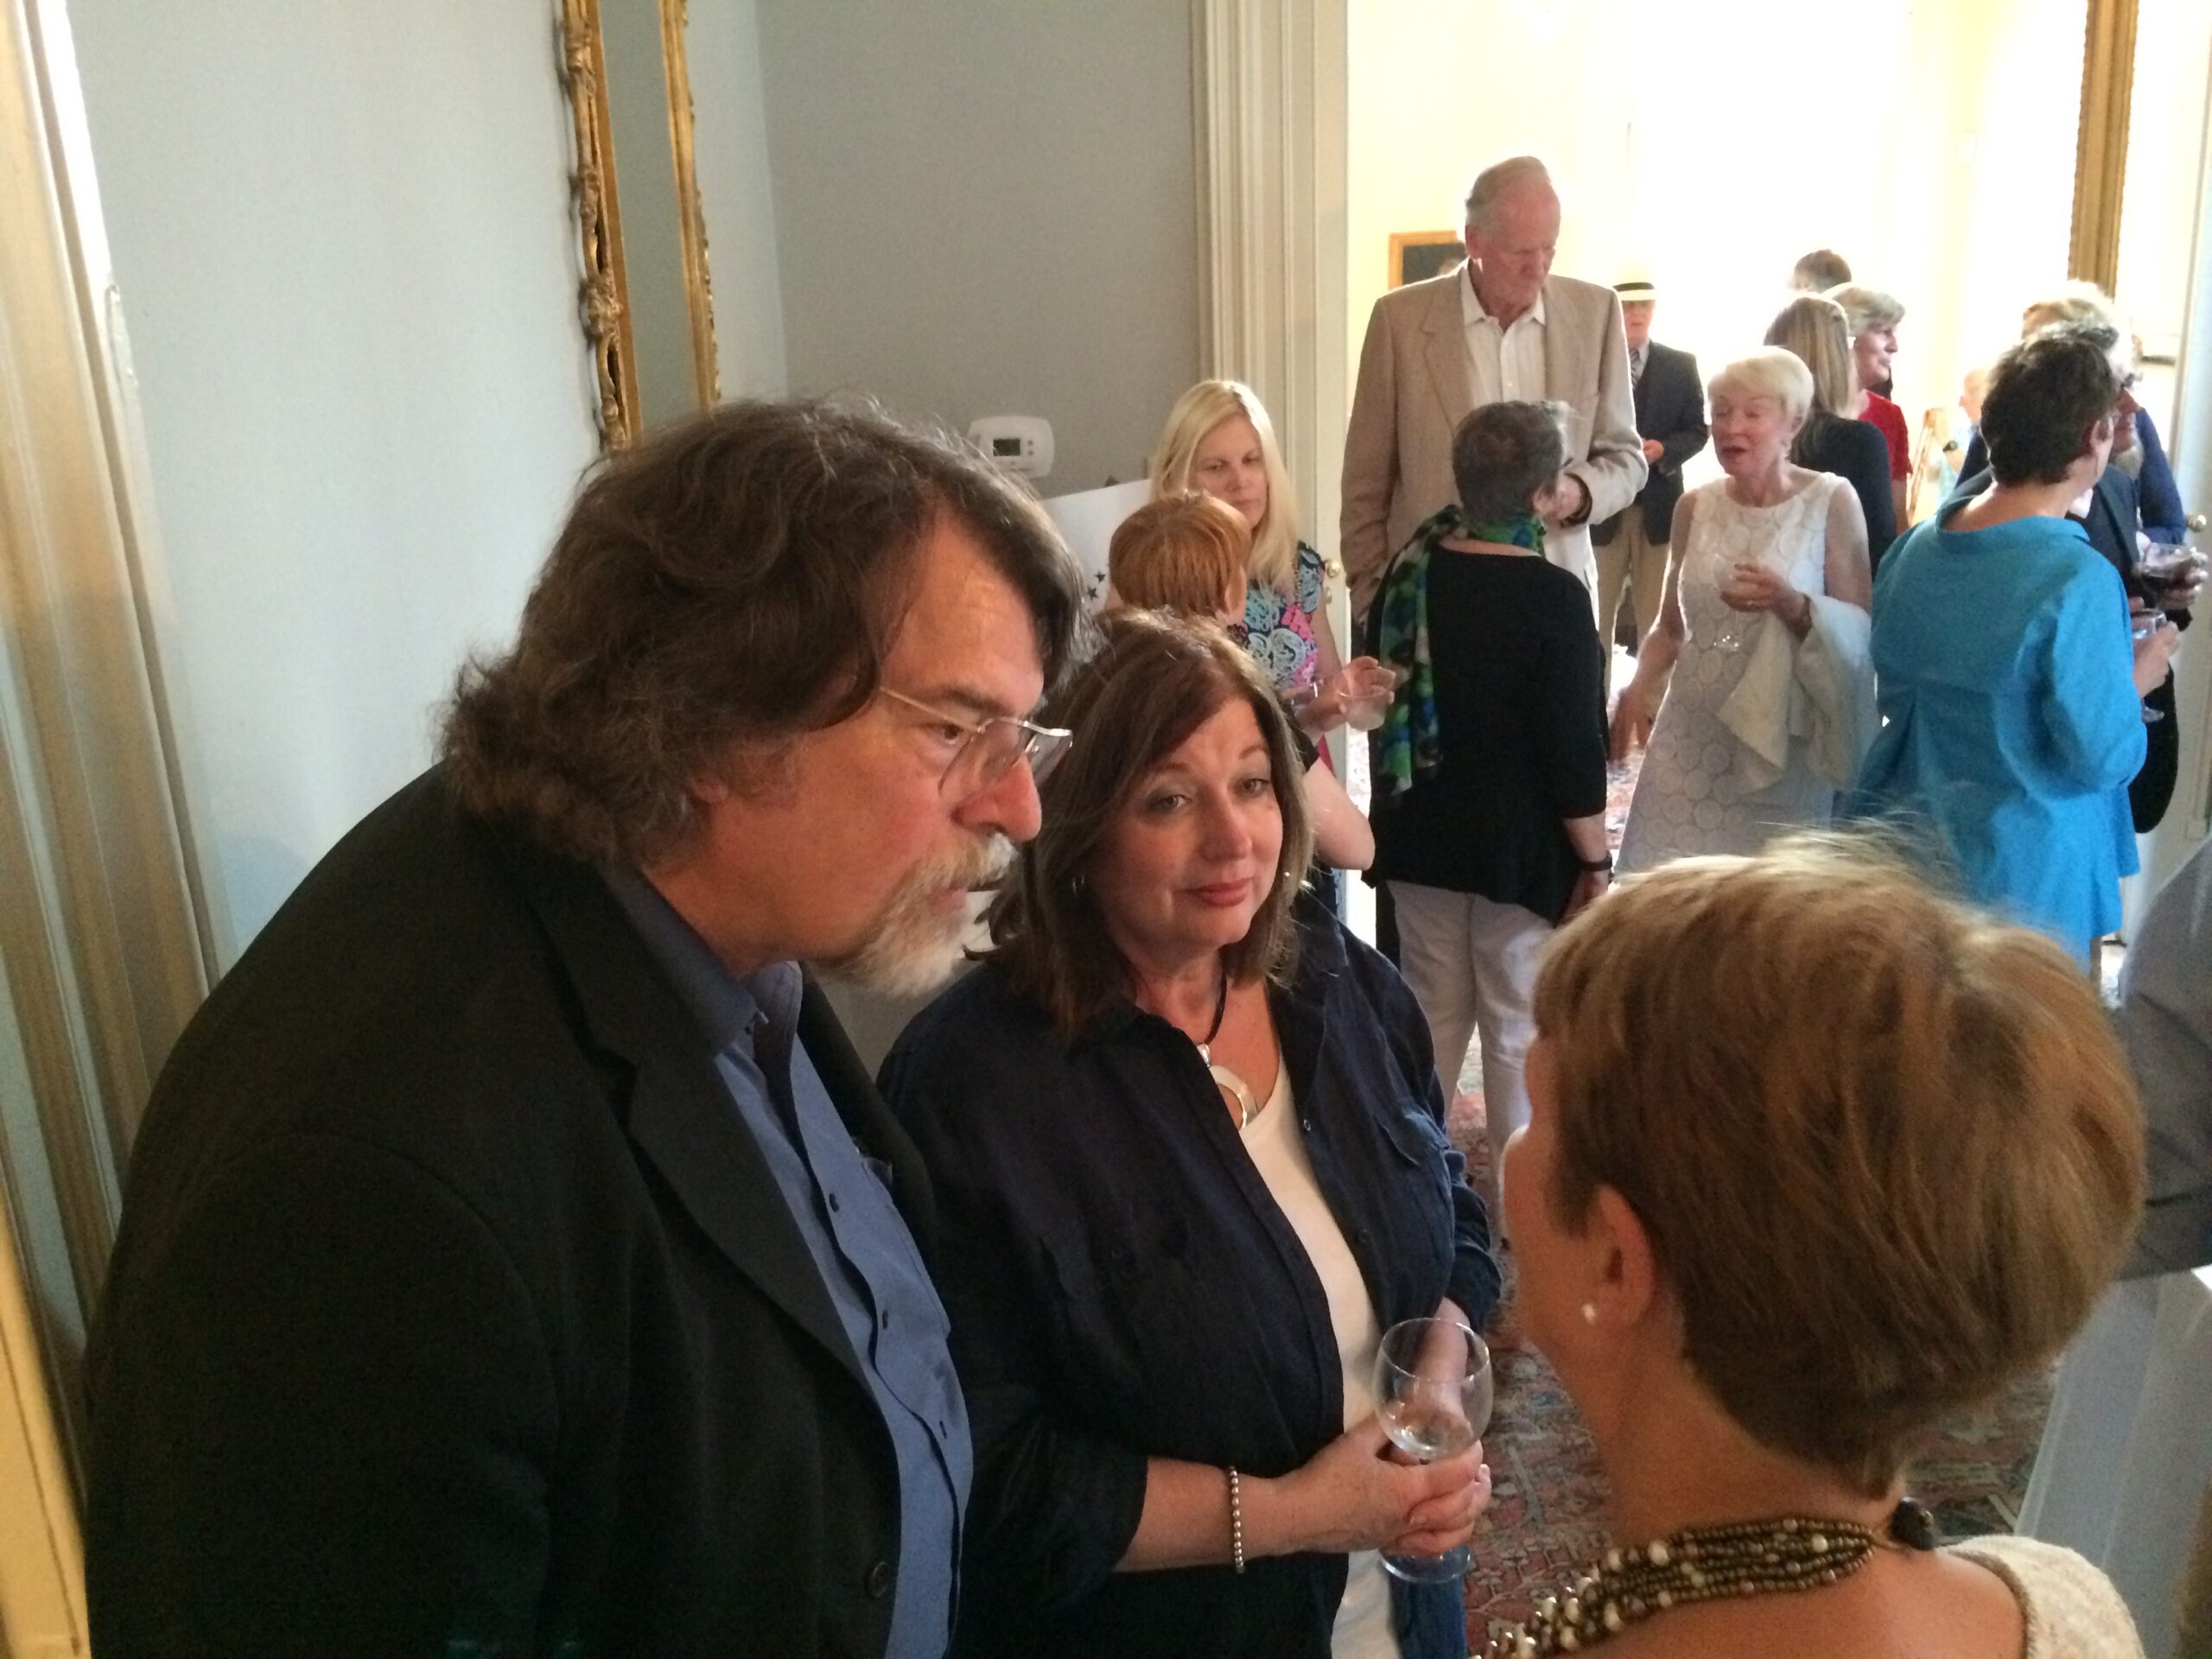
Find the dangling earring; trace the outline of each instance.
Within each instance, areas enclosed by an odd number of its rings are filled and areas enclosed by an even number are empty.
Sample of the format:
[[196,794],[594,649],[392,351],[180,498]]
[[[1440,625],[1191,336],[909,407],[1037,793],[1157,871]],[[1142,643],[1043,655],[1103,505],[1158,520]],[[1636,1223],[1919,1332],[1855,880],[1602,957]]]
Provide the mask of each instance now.
[[1594,1302],[1586,1301],[1580,1306],[1580,1312],[1582,1319],[1586,1324],[1594,1326],[1598,1321],[1598,1310]]

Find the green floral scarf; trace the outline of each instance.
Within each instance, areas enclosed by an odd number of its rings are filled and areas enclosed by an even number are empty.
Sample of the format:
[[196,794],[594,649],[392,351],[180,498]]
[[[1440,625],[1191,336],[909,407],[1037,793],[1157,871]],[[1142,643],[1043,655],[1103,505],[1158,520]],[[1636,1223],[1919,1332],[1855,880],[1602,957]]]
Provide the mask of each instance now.
[[1374,790],[1377,804],[1399,797],[1436,772],[1441,759],[1428,616],[1428,576],[1432,555],[1444,539],[1471,540],[1525,548],[1541,556],[1544,528],[1535,514],[1482,523],[1470,521],[1455,504],[1444,508],[1421,524],[1389,568],[1378,599],[1377,654],[1381,661],[1399,671],[1396,693],[1384,720],[1370,741]]

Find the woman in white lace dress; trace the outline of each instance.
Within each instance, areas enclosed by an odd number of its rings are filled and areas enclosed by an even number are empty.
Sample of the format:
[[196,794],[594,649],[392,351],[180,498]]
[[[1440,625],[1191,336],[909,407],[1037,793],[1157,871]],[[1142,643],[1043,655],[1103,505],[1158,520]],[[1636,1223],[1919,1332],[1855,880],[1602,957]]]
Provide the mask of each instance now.
[[1787,453],[1811,405],[1811,375],[1791,353],[1770,347],[1726,366],[1707,385],[1715,449],[1726,477],[1686,493],[1677,506],[1660,617],[1639,649],[1637,671],[1613,712],[1612,744],[1616,760],[1640,742],[1648,746],[1618,861],[1623,872],[1646,869],[1687,855],[1755,853],[1779,834],[1828,822],[1838,791],[1852,785],[1874,726],[1872,682],[1867,652],[1871,582],[1864,513],[1844,480],[1792,465]]

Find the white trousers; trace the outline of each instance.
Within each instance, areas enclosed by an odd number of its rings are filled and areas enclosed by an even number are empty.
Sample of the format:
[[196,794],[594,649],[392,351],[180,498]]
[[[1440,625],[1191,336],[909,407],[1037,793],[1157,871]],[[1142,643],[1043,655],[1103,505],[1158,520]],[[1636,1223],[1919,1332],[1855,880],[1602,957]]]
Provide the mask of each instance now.
[[1527,1124],[1529,1111],[1525,1077],[1526,1054],[1535,1034],[1532,994],[1543,947],[1553,931],[1552,925],[1520,906],[1500,903],[1478,896],[1392,880],[1389,884],[1398,920],[1401,969],[1418,998],[1431,1031],[1438,1074],[1447,1102],[1456,1090],[1471,1038],[1479,1030],[1484,1093],[1491,1158],[1485,1195],[1494,1234],[1503,1234],[1498,1179],[1504,1145],[1514,1130]]

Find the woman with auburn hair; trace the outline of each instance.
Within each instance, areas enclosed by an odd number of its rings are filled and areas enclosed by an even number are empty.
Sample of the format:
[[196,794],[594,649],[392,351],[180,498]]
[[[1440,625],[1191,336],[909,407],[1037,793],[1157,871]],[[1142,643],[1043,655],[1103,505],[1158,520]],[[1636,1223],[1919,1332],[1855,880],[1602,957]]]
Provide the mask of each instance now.
[[1610,1484],[1614,1549],[1484,1650],[1498,1656],[1579,1650],[1611,1641],[1643,1659],[1843,1659],[1909,1650],[1960,1659],[2114,1659],[2142,1651],[2113,1586],[2072,1552],[2015,1537],[1938,1547],[1931,1516],[1904,1497],[1907,1465],[1938,1421],[2051,1358],[2084,1320],[2128,1244],[2143,1191],[2143,1132],[2133,1087],[2093,986],[2050,942],[1936,895],[1867,848],[1800,838],[1754,858],[1688,859],[1633,881],[1561,931],[1538,982],[1530,1127],[1508,1149],[1504,1184],[1525,1327],[1582,1412]]
[[1389,693],[1388,677],[1369,657],[1344,664],[1325,613],[1329,569],[1317,550],[1299,538],[1294,495],[1266,410],[1251,389],[1237,381],[1200,381],[1179,397],[1169,412],[1149,471],[1154,498],[1196,488],[1236,508],[1253,531],[1244,618],[1247,646],[1308,730],[1318,733],[1338,724],[1353,703]]
[[1876,568],[1899,531],[1886,437],[1864,416],[1867,400],[1860,385],[1844,311],[1834,302],[1818,295],[1805,295],[1783,306],[1766,331],[1764,345],[1787,349],[1805,364],[1813,379],[1813,398],[1805,423],[1790,448],[1790,460],[1797,466],[1844,478],[1858,499],[1866,524],[1870,568]]
[[1408,1584],[1385,1575],[1378,1551],[1438,1554],[1465,1541],[1490,1490],[1478,1450],[1423,1466],[1387,1459],[1370,1386],[1381,1332],[1412,1317],[1481,1323],[1498,1294],[1484,1211],[1447,1139],[1421,1011],[1393,969],[1299,890],[1310,843],[1289,724],[1255,664],[1217,629],[1142,612],[1108,617],[1101,650],[1046,706],[1084,734],[1043,787],[1044,827],[988,915],[995,943],[978,969],[915,1019],[885,1064],[882,1088],[928,1163],[944,1220],[936,1273],[976,1442],[957,1655],[1455,1656],[1465,1651],[1459,1582]]

